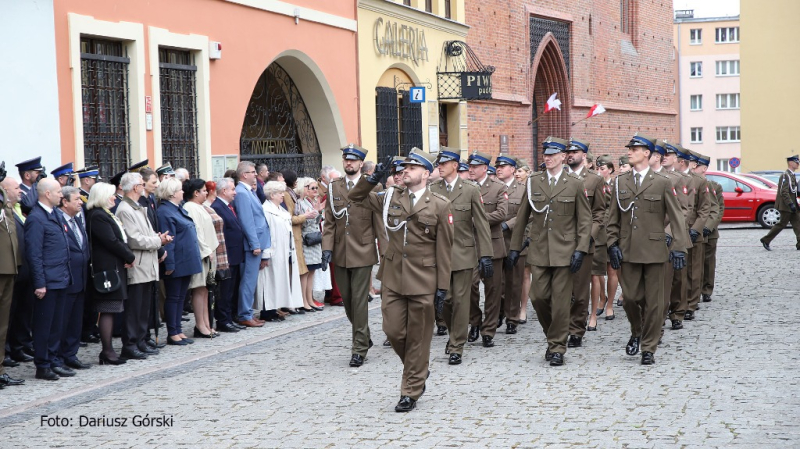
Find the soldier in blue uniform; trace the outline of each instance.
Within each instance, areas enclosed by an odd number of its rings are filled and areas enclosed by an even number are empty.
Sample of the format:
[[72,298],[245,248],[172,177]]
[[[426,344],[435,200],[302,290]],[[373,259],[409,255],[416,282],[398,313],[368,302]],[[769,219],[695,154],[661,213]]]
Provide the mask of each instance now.
[[73,163],[69,162],[51,171],[51,174],[62,187],[67,186],[74,186],[74,174]]

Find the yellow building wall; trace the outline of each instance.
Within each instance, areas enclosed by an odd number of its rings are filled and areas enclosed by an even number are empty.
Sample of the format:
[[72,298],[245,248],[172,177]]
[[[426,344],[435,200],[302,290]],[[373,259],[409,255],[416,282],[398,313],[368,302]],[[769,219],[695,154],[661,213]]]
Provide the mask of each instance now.
[[741,134],[742,172],[748,172],[753,170],[786,169],[786,157],[800,152],[800,147],[796,135],[800,120],[798,109],[800,102],[800,50],[795,43],[797,31],[800,27],[800,0],[771,0],[767,2],[755,0],[742,0],[740,21],[741,81]]
[[[377,160],[376,87],[395,87],[395,79],[400,83],[410,81],[417,85],[426,87],[426,102],[421,105],[423,143],[425,152],[430,152],[429,125],[438,127],[437,70],[444,42],[451,40],[465,40],[468,27],[460,23],[424,12],[424,1],[419,2],[421,10],[405,6],[400,2],[377,0],[359,0],[358,16],[359,97],[361,146],[369,151],[367,160]],[[376,23],[380,17],[384,27],[387,21],[396,22],[398,27],[404,25],[418,29],[424,30],[428,60],[416,60],[416,63],[410,59],[379,53],[374,40]],[[453,133],[453,123],[449,121],[449,137],[451,146],[466,146],[466,132]],[[454,12],[463,10],[463,1],[453,1]],[[384,34],[383,27],[378,29],[378,39],[383,38]],[[407,90],[412,86],[406,84],[398,87]],[[447,100],[457,105],[457,101]],[[460,106],[465,108],[466,102]]]

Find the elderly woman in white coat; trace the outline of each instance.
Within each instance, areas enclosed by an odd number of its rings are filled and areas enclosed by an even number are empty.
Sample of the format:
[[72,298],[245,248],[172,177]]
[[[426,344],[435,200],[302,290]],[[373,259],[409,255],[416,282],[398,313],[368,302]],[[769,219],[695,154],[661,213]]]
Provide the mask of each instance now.
[[219,335],[211,328],[208,304],[208,295],[207,280],[214,277],[216,268],[214,254],[219,243],[211,216],[206,211],[203,204],[207,197],[207,190],[203,179],[196,178],[183,181],[184,208],[194,222],[197,235],[203,271],[192,276],[189,285],[192,296],[192,303],[195,319],[194,338],[212,338]]
[[262,319],[275,322],[281,320],[277,313],[278,308],[296,308],[303,307],[303,301],[292,232],[291,214],[279,205],[283,202],[283,195],[286,190],[286,183],[277,181],[269,181],[264,185],[263,190],[267,199],[262,206],[269,226],[271,239],[271,247],[266,250],[269,259],[265,268],[259,271],[256,295],[253,307],[256,310],[263,310]]
[[126,173],[121,178],[120,187],[125,195],[114,213],[123,225],[129,247],[135,256],[133,267],[127,270],[128,284],[128,298],[124,313],[124,323],[122,327],[122,348],[121,357],[129,359],[144,359],[158,353],[158,349],[150,348],[145,343],[151,312],[155,312],[155,305],[152,301],[155,285],[159,278],[159,270],[158,249],[171,240],[169,236],[155,232],[147,215],[147,210],[138,202],[144,191],[143,177],[138,173]]

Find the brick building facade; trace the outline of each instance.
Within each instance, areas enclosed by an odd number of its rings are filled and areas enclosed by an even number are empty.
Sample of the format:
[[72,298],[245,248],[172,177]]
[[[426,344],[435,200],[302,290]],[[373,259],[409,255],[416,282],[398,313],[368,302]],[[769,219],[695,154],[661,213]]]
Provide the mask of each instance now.
[[[497,68],[492,76],[493,100],[471,102],[469,109],[469,149],[499,154],[501,135],[507,136],[510,154],[527,158],[530,162],[541,161],[541,142],[549,135],[565,138],[574,137],[591,142],[591,151],[596,155],[604,154],[623,155],[629,138],[637,131],[654,137],[678,140],[675,54],[672,37],[673,7],[671,0],[577,0],[568,2],[549,0],[530,1],[488,0],[479,2],[466,2],[466,21],[471,26],[466,40],[483,63]],[[562,102],[561,111],[553,111],[536,120],[543,112],[546,99],[555,91]],[[604,105],[606,113],[572,125],[585,117],[589,109],[595,102]]]

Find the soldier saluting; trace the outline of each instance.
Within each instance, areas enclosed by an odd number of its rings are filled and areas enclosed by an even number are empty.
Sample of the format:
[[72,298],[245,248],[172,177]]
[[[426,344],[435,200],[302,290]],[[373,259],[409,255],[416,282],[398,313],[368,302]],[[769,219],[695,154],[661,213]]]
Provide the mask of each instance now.
[[434,321],[434,300],[443,301],[450,285],[451,271],[451,253],[453,241],[453,220],[448,199],[427,189],[427,180],[434,168],[432,156],[414,147],[404,163],[403,178],[406,187],[391,187],[384,192],[370,192],[390,168],[391,163],[380,163],[372,175],[364,178],[350,192],[349,199],[382,214],[389,240],[384,256],[381,274],[383,329],[404,366],[400,400],[394,409],[398,412],[408,412],[414,409],[419,398],[425,392],[425,383],[429,373],[429,360]]

